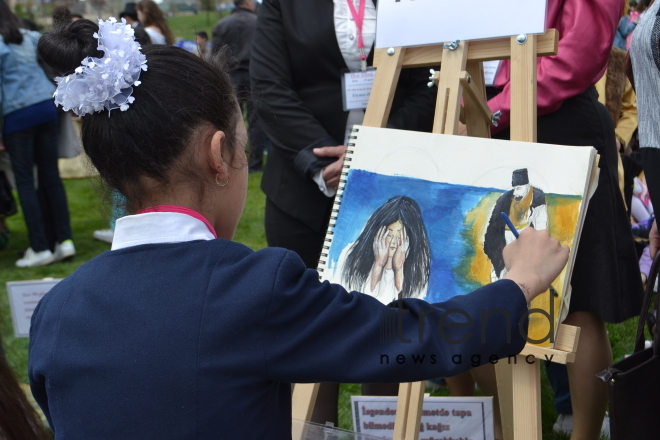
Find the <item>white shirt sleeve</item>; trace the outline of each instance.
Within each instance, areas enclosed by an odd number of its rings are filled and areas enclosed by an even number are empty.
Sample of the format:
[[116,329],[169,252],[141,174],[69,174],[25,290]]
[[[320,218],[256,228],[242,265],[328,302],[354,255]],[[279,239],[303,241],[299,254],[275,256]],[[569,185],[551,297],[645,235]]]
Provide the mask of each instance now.
[[313,175],[313,179],[318,186],[320,191],[327,197],[331,197],[335,196],[337,189],[333,187],[329,187],[324,180],[322,176],[323,168]]

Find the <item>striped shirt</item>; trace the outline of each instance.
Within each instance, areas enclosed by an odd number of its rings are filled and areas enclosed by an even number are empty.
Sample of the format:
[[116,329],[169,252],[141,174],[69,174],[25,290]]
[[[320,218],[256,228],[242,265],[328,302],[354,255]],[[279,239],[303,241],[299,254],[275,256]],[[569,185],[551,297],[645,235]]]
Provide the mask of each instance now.
[[638,102],[639,131],[640,147],[653,148],[660,148],[660,18],[659,14],[660,8],[660,1],[656,1],[648,10],[635,29],[632,40],[630,51],[635,77],[635,83]]

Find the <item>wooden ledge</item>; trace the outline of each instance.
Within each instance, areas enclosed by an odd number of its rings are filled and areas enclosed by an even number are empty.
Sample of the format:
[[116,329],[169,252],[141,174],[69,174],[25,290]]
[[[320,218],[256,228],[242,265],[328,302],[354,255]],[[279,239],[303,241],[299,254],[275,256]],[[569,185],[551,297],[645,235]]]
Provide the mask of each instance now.
[[[511,55],[511,37],[498,39],[469,41],[468,61],[485,61],[510,59]],[[405,48],[405,54],[402,68],[439,66],[442,62],[442,45],[420,46],[419,47]],[[556,55],[558,51],[558,44],[559,34],[556,29],[548,29],[545,34],[538,35],[537,52],[537,56],[543,56]],[[387,56],[387,49],[376,49],[373,63],[374,67],[378,67],[382,60]],[[402,48],[396,48],[398,52]]]
[[552,360],[552,362],[564,364],[574,362],[575,358],[575,354],[578,344],[580,332],[580,328],[568,325],[561,324],[557,333],[557,337],[555,341],[555,348],[548,348],[527,344],[520,354],[522,356],[531,355],[538,359],[545,360]]

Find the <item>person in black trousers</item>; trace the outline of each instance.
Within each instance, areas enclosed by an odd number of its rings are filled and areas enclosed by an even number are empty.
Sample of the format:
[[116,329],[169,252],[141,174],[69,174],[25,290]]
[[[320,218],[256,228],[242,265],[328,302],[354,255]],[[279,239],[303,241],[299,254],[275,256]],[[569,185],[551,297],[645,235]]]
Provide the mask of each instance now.
[[263,166],[264,134],[259,125],[253,108],[249,69],[252,40],[257,21],[255,0],[234,0],[235,8],[231,15],[219,21],[214,28],[212,38],[212,52],[214,53],[223,48],[227,49],[235,64],[229,73],[237,92],[241,106],[244,110],[249,126],[248,131],[250,159],[249,167],[250,173],[262,170]]

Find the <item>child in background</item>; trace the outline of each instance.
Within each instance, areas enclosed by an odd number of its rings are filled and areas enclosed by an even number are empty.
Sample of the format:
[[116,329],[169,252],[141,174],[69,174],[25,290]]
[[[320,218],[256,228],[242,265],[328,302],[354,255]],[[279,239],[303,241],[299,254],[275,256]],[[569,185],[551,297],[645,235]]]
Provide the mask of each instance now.
[[650,230],[655,219],[653,207],[645,180],[636,177],[634,178],[633,195],[631,202],[631,207],[630,211],[634,221],[632,227],[633,235],[644,239],[648,239]]
[[[32,392],[48,418],[56,438],[128,439],[157,438],[291,439],[291,383],[330,382],[406,382],[455,375],[472,367],[471,362],[451,363],[456,355],[485,364],[493,354],[500,357],[521,352],[525,339],[517,324],[525,328],[529,301],[548,288],[568,260],[568,250],[544,231],[525,230],[504,252],[508,278],[437,305],[410,298],[386,305],[372,297],[318,280],[318,272],[307,269],[296,253],[273,247],[256,252],[231,241],[243,209],[247,191],[246,131],[231,81],[221,66],[222,51],[207,61],[176,47],[153,45],[143,50],[132,39],[131,27],[111,20],[105,22],[77,21],[44,36],[38,45],[42,56],[56,71],[72,74],[60,80],[55,101],[81,114],[83,147],[104,180],[125,195],[130,215],[117,220],[112,250],[89,261],[45,295],[32,316],[29,375]],[[399,336],[415,343],[382,342],[382,319],[397,316]],[[427,356],[426,363],[399,362],[414,355]],[[484,313],[497,309],[503,312],[487,318]],[[474,324],[474,331],[465,328],[466,318]]]
[[205,59],[208,53],[210,53],[211,46],[208,40],[208,36],[207,32],[203,31],[199,31],[195,33],[196,50],[193,53],[203,59]]

